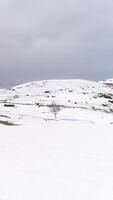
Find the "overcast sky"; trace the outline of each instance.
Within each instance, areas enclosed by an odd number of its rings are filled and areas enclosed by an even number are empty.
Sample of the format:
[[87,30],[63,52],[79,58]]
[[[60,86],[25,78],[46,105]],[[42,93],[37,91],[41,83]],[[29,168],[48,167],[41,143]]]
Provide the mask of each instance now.
[[113,77],[113,0],[0,0],[0,86],[10,86],[29,81],[43,79],[66,78],[78,78],[96,80]]

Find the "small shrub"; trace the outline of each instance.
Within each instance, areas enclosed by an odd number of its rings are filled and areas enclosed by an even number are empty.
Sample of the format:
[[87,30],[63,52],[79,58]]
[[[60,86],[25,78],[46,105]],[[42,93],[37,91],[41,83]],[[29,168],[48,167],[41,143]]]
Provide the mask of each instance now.
[[49,105],[50,109],[50,110],[54,115],[55,119],[57,119],[57,115],[59,112],[61,110],[59,105],[54,102],[53,101],[51,105]]

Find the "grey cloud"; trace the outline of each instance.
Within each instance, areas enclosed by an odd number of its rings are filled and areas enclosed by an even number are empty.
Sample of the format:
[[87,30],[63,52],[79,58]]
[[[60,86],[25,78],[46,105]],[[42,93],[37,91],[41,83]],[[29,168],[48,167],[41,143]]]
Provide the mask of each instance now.
[[112,68],[113,64],[112,54],[113,50],[113,38],[112,40],[113,32],[113,2],[110,0],[97,0],[93,1],[87,0],[18,0],[20,1],[12,0],[7,0],[5,1],[1,0],[0,3],[0,85],[2,86],[14,85],[24,81],[54,78],[77,78],[92,79],[92,80],[108,78],[113,76]]

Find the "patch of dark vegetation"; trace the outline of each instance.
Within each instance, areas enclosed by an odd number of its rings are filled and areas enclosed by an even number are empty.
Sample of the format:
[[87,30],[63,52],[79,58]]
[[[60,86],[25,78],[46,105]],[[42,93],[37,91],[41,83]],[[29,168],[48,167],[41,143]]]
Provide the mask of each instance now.
[[108,114],[113,112],[113,109],[109,108],[105,109],[99,108],[97,108],[93,106],[92,107],[91,106],[92,110],[96,111],[100,111],[105,113],[109,113]]
[[98,97],[102,98],[111,99],[112,99],[113,95],[111,94],[98,93]]
[[109,107],[109,105],[107,104],[102,104],[103,107]]
[[13,123],[8,121],[0,120],[0,124],[7,126],[15,126],[17,125]]
[[101,111],[102,109],[94,107],[95,106],[90,107],[95,111]]
[[0,117],[2,117],[10,119],[10,117],[5,115],[0,115]]
[[41,104],[36,102],[35,105],[39,107],[41,107]]
[[4,107],[15,107],[15,105],[10,103],[6,103],[5,102]]
[[49,93],[51,92],[49,91],[44,91],[44,93],[48,94]]
[[108,102],[113,104],[113,100],[109,100]]
[[113,88],[113,83],[105,83],[105,85],[111,88]]
[[69,92],[73,92],[73,90],[69,90]]

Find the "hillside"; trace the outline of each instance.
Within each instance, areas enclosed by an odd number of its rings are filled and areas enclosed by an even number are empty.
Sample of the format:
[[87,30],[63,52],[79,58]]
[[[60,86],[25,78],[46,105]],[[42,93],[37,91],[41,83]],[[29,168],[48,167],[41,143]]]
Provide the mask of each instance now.
[[93,82],[81,80],[63,80],[39,81],[17,86],[10,89],[1,89],[0,92],[0,200],[7,200],[71,200],[113,200],[113,79],[99,82]]
[[5,121],[5,118],[9,118],[13,122],[21,124],[33,119],[36,120],[54,120],[54,113],[51,112],[51,107],[53,103],[59,106],[60,110],[57,114],[57,120],[75,120],[90,121],[93,123],[112,123],[113,121],[112,117],[113,113],[113,79],[108,80],[99,82],[95,82],[80,80],[59,80],[41,81],[33,82],[21,85],[8,89],[0,90],[0,119]]

